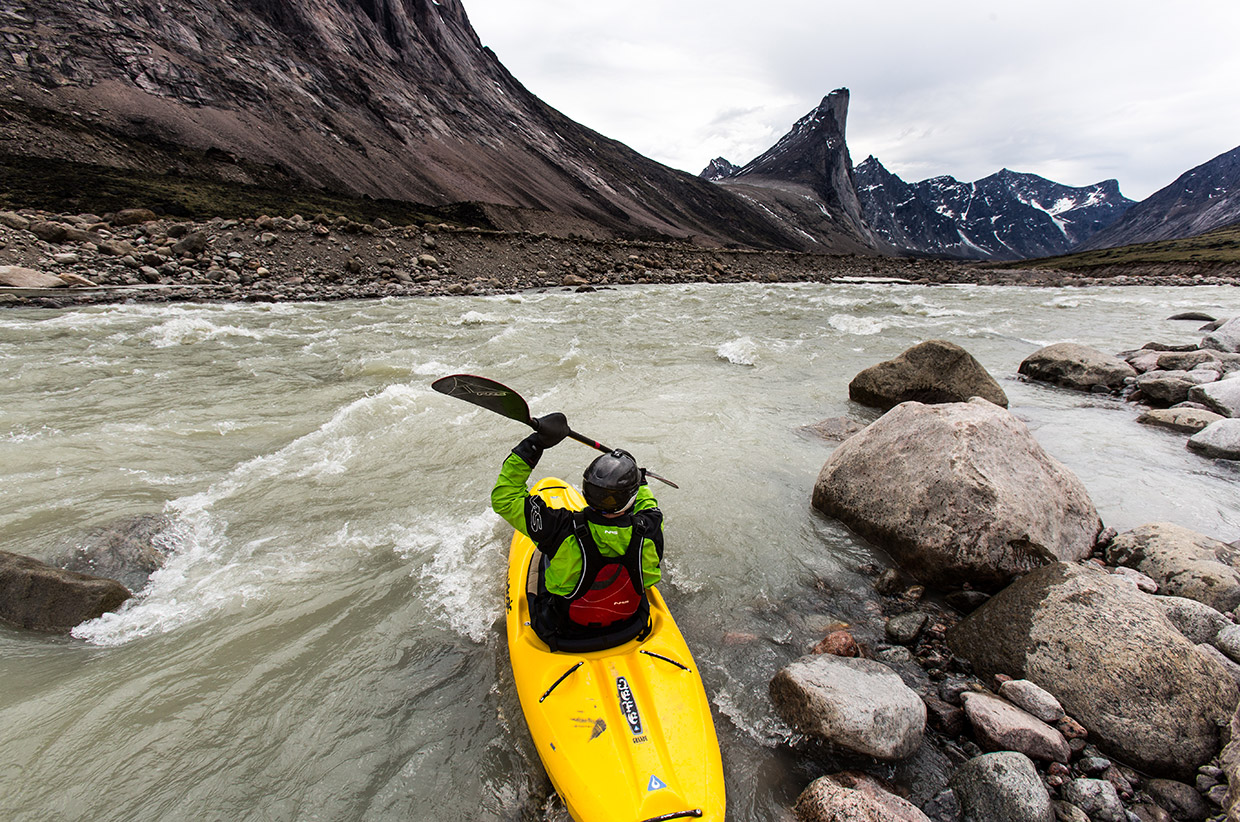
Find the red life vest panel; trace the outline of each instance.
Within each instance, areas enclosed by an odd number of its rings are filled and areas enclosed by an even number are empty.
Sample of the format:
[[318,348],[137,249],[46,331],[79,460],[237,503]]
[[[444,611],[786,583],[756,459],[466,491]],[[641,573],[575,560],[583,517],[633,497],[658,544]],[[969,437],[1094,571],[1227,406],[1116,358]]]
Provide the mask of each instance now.
[[629,546],[623,555],[616,557],[604,557],[594,541],[584,517],[574,517],[574,533],[582,550],[583,566],[581,578],[575,591],[569,597],[568,616],[571,621],[579,625],[607,627],[633,617],[641,607],[645,599],[642,570],[642,550],[645,530],[639,520],[634,522]]

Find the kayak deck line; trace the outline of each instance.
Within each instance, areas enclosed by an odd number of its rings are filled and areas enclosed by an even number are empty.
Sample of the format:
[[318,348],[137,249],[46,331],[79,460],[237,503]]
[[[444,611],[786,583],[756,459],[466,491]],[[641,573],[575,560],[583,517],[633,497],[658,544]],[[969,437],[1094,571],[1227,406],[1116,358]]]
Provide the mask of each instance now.
[[566,679],[584,664],[584,660],[579,660],[576,664],[571,667],[555,681],[539,699],[539,703],[544,702],[557,687]]
[[687,672],[691,672],[691,669],[685,665],[669,657],[643,649],[638,652],[640,653],[669,663]]
[[699,818],[703,816],[703,812],[700,808],[691,810],[673,813],[650,818],[646,820],[642,820],[642,822],[667,822],[670,820],[685,818]]

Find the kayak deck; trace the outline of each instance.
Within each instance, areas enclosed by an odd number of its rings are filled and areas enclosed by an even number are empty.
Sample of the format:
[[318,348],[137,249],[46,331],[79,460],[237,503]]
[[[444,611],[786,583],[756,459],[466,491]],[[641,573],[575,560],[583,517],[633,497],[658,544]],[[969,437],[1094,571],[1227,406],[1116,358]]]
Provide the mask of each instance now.
[[[648,589],[652,628],[646,639],[630,641],[611,649],[583,653],[551,652],[530,626],[528,590],[536,547],[520,532],[514,534],[509,561],[507,631],[514,678],[529,730],[549,776],[573,818],[581,822],[694,819],[723,820],[725,803],[721,760],[709,704],[692,655],[657,589]],[[577,491],[559,480],[544,479],[533,487],[551,506],[578,510],[585,505]]]

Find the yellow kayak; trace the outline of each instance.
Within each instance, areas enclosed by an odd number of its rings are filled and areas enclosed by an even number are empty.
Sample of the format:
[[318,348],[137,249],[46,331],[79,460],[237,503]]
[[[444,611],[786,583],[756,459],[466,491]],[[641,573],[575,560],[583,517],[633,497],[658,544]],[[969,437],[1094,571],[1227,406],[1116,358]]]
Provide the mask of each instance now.
[[[645,822],[682,819],[724,820],[725,794],[721,759],[709,703],[692,655],[657,589],[647,590],[653,630],[643,639],[634,639],[612,649],[582,653],[552,652],[531,628],[528,595],[536,546],[518,531],[510,548],[507,596],[507,636],[516,688],[533,741],[553,785],[576,822]],[[561,480],[547,478],[535,484],[531,492],[541,495],[550,506],[580,511],[586,504],[579,492]]]

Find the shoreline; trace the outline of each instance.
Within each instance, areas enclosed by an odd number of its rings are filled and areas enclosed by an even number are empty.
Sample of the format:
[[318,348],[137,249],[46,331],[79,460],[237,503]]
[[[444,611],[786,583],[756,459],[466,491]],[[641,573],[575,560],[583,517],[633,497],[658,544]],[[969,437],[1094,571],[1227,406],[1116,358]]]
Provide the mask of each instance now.
[[343,218],[260,217],[253,220],[170,221],[153,218],[131,222],[124,215],[57,215],[25,210],[0,213],[0,266],[21,268],[29,279],[0,289],[0,306],[57,308],[136,302],[321,302],[341,300],[505,294],[552,288],[588,289],[644,284],[779,282],[886,282],[923,285],[965,284],[1044,287],[1240,285],[1240,268],[1212,263],[1112,267],[1086,272],[998,267],[995,263],[701,247],[663,242],[589,239],[431,224],[394,227],[381,220],[366,225]]

